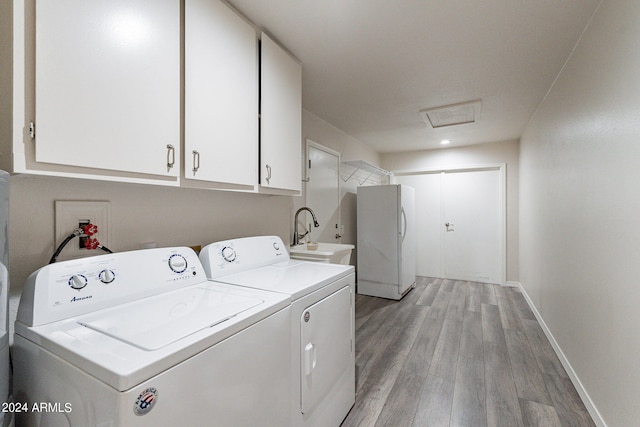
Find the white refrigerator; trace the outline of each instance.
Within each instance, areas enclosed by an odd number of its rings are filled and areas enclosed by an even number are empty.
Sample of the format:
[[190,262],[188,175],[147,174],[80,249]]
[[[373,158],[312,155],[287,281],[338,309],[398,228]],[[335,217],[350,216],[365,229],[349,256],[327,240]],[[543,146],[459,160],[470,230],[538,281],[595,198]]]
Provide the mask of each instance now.
[[[0,170],[0,404],[7,402],[9,398],[10,369],[9,352],[8,304],[9,283],[8,266],[9,261],[8,234],[9,202],[9,174]],[[0,426],[7,426],[11,422],[12,416],[11,412],[5,411],[0,411]]]
[[399,300],[415,285],[416,277],[415,201],[414,188],[399,184],[397,185],[359,186],[357,190],[357,292],[361,294]]

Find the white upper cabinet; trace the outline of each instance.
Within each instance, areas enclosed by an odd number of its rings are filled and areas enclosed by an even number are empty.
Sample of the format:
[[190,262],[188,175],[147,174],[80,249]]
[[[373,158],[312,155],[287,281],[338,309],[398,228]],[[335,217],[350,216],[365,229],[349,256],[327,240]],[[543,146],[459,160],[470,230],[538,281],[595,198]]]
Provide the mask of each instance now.
[[260,136],[260,183],[262,187],[299,193],[301,189],[301,162],[302,90],[302,68],[299,62],[292,57],[263,32],[261,39]]
[[83,0],[37,0],[35,13],[35,162],[178,178],[180,166],[180,0],[143,1],[139,0],[88,1]]
[[232,188],[253,190],[257,187],[258,151],[258,55],[257,36],[255,28],[219,0],[186,0],[185,7],[185,146],[184,177],[188,180],[211,181],[210,187]]
[[72,177],[114,181],[285,194],[300,194],[302,171],[302,73],[300,63],[264,33],[259,52],[257,28],[221,0],[13,0],[0,3],[0,66],[0,92],[7,94],[0,99],[0,167],[14,173]]

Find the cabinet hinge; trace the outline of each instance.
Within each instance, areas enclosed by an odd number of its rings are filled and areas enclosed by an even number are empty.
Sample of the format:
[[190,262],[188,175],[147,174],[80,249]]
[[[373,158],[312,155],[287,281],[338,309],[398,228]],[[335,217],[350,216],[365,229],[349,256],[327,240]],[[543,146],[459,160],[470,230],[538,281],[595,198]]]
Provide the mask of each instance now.
[[35,124],[32,120],[30,123],[29,121],[29,136],[32,141],[35,137]]

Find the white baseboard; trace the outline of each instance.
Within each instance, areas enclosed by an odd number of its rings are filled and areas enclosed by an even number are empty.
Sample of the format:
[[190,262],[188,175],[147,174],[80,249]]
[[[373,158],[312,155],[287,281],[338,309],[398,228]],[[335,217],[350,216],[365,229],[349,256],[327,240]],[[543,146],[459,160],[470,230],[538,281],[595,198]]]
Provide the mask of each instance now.
[[504,286],[507,287],[512,287],[521,288],[521,286],[520,282],[514,281],[507,281]]
[[542,328],[562,364],[564,368],[586,407],[594,422],[599,427],[608,427],[592,400],[559,345],[534,304],[524,288],[520,282],[507,282],[507,286],[513,286],[518,287]]

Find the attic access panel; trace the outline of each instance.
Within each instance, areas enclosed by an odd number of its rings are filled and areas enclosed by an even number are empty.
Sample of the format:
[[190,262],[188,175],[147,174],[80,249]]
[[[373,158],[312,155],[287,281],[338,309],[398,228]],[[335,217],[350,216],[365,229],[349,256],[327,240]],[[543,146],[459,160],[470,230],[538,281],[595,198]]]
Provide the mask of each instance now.
[[470,102],[455,104],[433,108],[420,111],[422,117],[426,124],[434,128],[474,123],[479,118],[481,106],[481,101],[477,100]]

